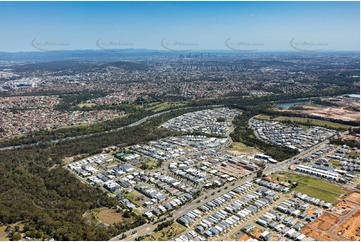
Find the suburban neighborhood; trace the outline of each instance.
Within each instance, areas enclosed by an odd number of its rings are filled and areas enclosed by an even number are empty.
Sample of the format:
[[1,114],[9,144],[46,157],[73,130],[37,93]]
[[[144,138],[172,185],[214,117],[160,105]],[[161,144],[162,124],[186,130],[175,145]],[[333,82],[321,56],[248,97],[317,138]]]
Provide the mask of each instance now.
[[[312,223],[327,215],[341,217],[333,214],[338,205],[333,198],[321,199],[321,192],[315,197],[296,191],[303,176],[324,180],[336,187],[342,184],[350,187],[359,175],[359,162],[356,155],[359,150],[345,145],[340,146],[329,143],[328,138],[341,134],[339,131],[315,126],[304,128],[289,125],[278,122],[271,122],[252,119],[250,125],[254,130],[255,135],[267,142],[307,152],[302,158],[293,159],[287,163],[278,161],[268,155],[257,153],[246,153],[238,156],[225,151],[231,143],[229,131],[233,129],[232,119],[241,112],[221,108],[217,108],[185,114],[161,124],[162,128],[174,129],[186,134],[176,137],[170,137],[122,148],[110,153],[103,153],[70,163],[66,167],[79,177],[82,181],[106,190],[110,196],[116,197],[121,205],[129,209],[136,210],[150,221],[163,221],[167,216],[177,214],[175,221],[182,229],[178,236],[171,238],[177,241],[231,240],[286,240],[311,241],[320,239],[314,232]],[[287,167],[290,176],[298,179],[278,180],[285,172],[277,167]],[[149,232],[136,236],[130,235],[129,239],[142,239],[153,234]],[[326,231],[330,239],[339,238],[342,234],[331,234]],[[348,213],[357,213],[355,205]],[[309,153],[308,148],[319,147]],[[222,192],[223,187],[233,189]],[[198,200],[202,195],[207,201]],[[206,137],[209,133],[216,137]],[[258,176],[259,171],[264,176]],[[242,181],[241,185],[235,185]]]

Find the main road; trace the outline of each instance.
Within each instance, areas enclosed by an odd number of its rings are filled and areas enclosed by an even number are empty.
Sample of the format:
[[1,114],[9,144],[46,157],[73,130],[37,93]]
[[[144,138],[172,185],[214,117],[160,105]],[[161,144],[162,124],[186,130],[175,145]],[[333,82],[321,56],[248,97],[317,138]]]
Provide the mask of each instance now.
[[[222,187],[210,190],[205,194],[186,205],[182,207],[177,210],[171,212],[172,218],[175,220],[183,216],[189,212],[206,203],[222,195],[255,178],[256,178],[256,171],[243,177],[239,179],[231,185],[225,185]],[[279,163],[275,164],[271,164],[263,170],[263,174],[270,174],[278,171],[285,170],[288,166],[292,164],[296,161],[304,158],[308,156],[312,153],[316,152],[321,149],[327,144],[328,140],[326,140],[304,151],[289,159]],[[128,231],[122,234],[128,236],[121,240],[134,241],[136,237],[143,236],[152,233],[159,223],[155,224],[144,224]],[[119,234],[110,240],[120,240]],[[212,193],[214,195],[208,195]]]

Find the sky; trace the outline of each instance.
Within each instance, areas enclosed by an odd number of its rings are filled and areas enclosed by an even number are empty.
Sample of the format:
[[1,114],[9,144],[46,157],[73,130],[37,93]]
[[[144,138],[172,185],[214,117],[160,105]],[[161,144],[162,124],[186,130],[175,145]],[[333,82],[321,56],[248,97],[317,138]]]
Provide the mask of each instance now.
[[359,51],[360,43],[360,2],[0,2],[0,51],[8,52],[29,51],[102,49],[125,48],[167,50],[227,50],[231,49],[243,51],[254,50],[274,51],[311,50],[331,50],[342,51],[354,50]]

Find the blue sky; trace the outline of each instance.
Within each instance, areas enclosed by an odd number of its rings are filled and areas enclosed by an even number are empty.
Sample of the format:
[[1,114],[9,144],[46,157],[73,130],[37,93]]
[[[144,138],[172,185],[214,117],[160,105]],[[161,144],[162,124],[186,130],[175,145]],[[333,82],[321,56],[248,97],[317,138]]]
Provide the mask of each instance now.
[[[318,48],[320,44],[324,50],[359,50],[360,42],[360,12],[359,2],[0,2],[0,51],[36,51],[40,49],[96,49],[116,47],[121,48],[136,48],[159,49],[172,48],[195,49],[208,49],[219,50],[226,49],[230,46],[241,49],[257,49],[269,51],[287,50],[293,50],[290,44],[291,40],[303,48]],[[307,46],[301,46],[306,42]]]

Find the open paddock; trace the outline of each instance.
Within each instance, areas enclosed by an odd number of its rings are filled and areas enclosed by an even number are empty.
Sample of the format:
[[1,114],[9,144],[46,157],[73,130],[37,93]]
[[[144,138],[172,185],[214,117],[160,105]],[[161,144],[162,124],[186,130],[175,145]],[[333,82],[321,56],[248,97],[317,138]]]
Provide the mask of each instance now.
[[253,154],[256,154],[260,152],[260,151],[255,148],[247,146],[244,144],[240,142],[232,142],[232,144],[225,150],[229,153],[233,155]]
[[291,180],[293,182],[298,182],[298,186],[294,190],[308,195],[312,197],[318,198],[330,203],[335,204],[340,200],[340,196],[346,192],[341,188],[341,187],[323,180],[316,179],[308,176],[291,173],[286,173],[282,174],[275,174],[271,175],[272,180],[277,180],[277,176],[279,179],[279,181],[287,181]]
[[8,241],[10,240],[8,236],[8,234],[9,233],[5,232],[6,226],[0,226],[0,241]]
[[115,209],[104,209],[100,211],[99,212],[96,216],[97,219],[102,222],[106,224],[110,224],[118,223],[123,221],[122,214],[123,213],[117,213]]

